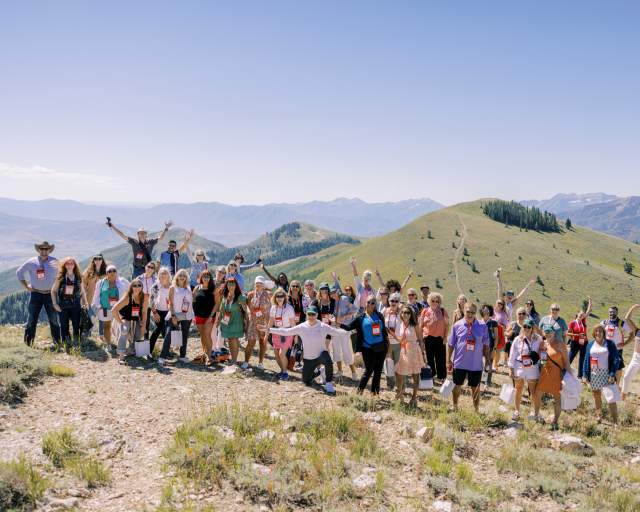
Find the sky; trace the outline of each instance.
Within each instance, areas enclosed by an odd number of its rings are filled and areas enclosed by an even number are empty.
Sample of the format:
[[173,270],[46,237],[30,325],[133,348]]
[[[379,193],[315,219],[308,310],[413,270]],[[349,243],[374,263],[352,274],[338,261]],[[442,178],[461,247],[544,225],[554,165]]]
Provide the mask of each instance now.
[[640,2],[565,1],[561,2],[301,1],[248,2],[182,1],[90,2],[0,2],[0,196],[23,199],[66,198],[87,201],[142,203],[216,201],[232,204],[258,204],[358,197],[371,202],[426,197],[448,204],[489,196],[519,199],[549,197],[559,192],[605,192],[620,195],[640,194],[640,30]]

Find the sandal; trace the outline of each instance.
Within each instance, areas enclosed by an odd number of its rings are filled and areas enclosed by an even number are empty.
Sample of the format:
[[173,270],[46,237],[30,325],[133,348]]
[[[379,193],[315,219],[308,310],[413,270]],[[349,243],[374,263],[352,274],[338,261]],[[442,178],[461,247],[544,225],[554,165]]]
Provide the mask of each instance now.
[[202,364],[202,365],[206,364],[207,358],[205,354],[203,353],[194,358],[192,361],[195,364]]

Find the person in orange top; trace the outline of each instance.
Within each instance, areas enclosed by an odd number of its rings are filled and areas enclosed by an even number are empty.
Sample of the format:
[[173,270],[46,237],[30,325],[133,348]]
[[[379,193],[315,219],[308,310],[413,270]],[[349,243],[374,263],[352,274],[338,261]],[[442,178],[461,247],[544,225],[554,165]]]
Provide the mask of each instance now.
[[422,325],[422,333],[426,350],[427,362],[433,373],[437,379],[442,380],[446,378],[447,371],[446,364],[446,349],[445,340],[447,336],[449,327],[449,317],[447,312],[441,305],[443,300],[441,295],[435,292],[431,292],[427,299],[429,307],[422,310],[420,316],[420,322]]
[[538,384],[535,390],[534,406],[537,410],[534,411],[536,417],[539,417],[539,409],[541,402],[542,394],[549,394],[553,397],[554,403],[554,416],[551,425],[551,430],[558,430],[558,421],[561,411],[561,394],[562,382],[565,372],[571,372],[567,347],[561,338],[556,337],[556,333],[550,325],[546,325],[542,328],[546,339],[540,346],[540,362],[541,366]]

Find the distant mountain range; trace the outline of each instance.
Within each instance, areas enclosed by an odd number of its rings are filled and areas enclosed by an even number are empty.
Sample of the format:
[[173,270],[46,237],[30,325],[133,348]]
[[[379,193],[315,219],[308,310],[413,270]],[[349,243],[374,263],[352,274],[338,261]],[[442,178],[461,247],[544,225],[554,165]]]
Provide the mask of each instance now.
[[522,201],[521,203],[528,206],[534,206],[551,212],[563,219],[570,218],[572,223],[620,237],[632,241],[640,240],[640,196],[621,197],[600,193],[593,194],[558,194],[547,200],[535,201]]
[[379,235],[396,229],[422,215],[444,207],[430,198],[381,203],[368,203],[359,199],[338,198],[332,201],[316,201],[304,203],[277,203],[258,206],[234,206],[213,202],[163,204],[150,207],[87,204],[75,201],[50,199],[38,201],[28,201],[0,198],[0,213],[25,218],[64,221],[88,221],[104,223],[106,216],[110,216],[115,224],[135,227],[144,226],[151,231],[160,229],[164,220],[172,219],[176,225],[195,229],[200,235],[227,245],[236,245],[250,242],[265,233],[285,224],[297,221],[354,236],[367,237]]

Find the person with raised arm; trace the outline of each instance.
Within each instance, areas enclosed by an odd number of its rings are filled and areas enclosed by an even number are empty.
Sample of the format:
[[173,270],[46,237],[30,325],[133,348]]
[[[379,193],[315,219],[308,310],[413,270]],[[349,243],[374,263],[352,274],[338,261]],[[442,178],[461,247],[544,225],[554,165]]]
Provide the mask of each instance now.
[[401,284],[397,281],[392,279],[392,280],[385,281],[382,276],[379,270],[375,270],[376,276],[382,288],[386,288],[390,294],[397,292],[402,293],[409,281],[413,275],[413,271],[410,271],[404,280]]
[[623,355],[623,346],[633,338],[633,334],[631,327],[622,319],[618,315],[618,306],[610,306],[608,312],[609,319],[600,321],[600,324],[604,327],[606,335],[606,339],[614,342],[618,350],[619,363],[616,374],[616,382],[620,384],[625,366]]
[[353,256],[350,261],[354,277],[356,290],[356,299],[355,303],[361,313],[366,309],[368,300],[372,297],[375,299],[376,295],[376,290],[372,287],[371,282],[372,274],[370,270],[365,270],[361,279],[358,273],[356,265],[357,261]]
[[622,382],[622,399],[625,400],[630,390],[632,381],[637,373],[640,372],[640,330],[632,318],[633,313],[640,308],[640,304],[634,304],[629,310],[625,316],[625,320],[631,328],[634,335],[634,351],[631,361],[625,370]]
[[264,271],[268,278],[274,281],[276,287],[282,288],[288,294],[290,284],[287,276],[284,272],[280,272],[277,277],[274,277],[269,271],[264,264],[265,263],[260,263],[260,268]]
[[29,259],[16,270],[16,275],[21,284],[30,294],[28,310],[28,318],[24,335],[24,342],[29,346],[33,345],[39,316],[43,306],[49,319],[51,335],[55,344],[59,345],[61,340],[60,333],[60,326],[57,313],[53,306],[51,290],[55,282],[58,269],[58,260],[50,255],[56,246],[46,241],[33,245],[39,255]]
[[176,274],[178,270],[180,256],[187,248],[194,235],[194,230],[192,229],[186,233],[183,243],[178,248],[176,240],[169,240],[167,251],[162,252],[160,256],[160,265],[166,267],[170,270],[172,277]]
[[173,225],[171,221],[165,222],[163,229],[157,237],[153,238],[149,238],[146,228],[140,227],[137,232],[137,238],[129,237],[113,224],[110,218],[107,216],[107,226],[131,246],[133,253],[133,260],[132,279],[144,273],[147,263],[151,262],[153,249],[158,242],[163,239],[169,229]]
[[497,282],[497,296],[498,300],[505,300],[505,310],[509,316],[509,320],[511,320],[513,309],[521,298],[525,295],[530,286],[537,282],[532,278],[516,296],[512,290],[507,290],[503,292],[502,273],[502,269],[498,268],[494,274]]

